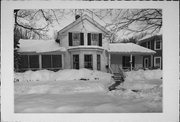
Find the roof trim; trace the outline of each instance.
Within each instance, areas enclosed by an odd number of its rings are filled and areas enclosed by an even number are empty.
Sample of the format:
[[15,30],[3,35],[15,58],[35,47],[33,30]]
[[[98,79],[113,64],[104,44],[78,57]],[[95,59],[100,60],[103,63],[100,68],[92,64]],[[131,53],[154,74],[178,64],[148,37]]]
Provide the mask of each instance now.
[[85,20],[87,20],[92,24],[94,25],[107,34],[111,33],[106,29],[106,28],[102,26],[94,20],[91,18],[86,14],[84,15],[81,17],[80,17],[76,20],[65,27],[58,32],[59,33],[63,33],[76,25]]

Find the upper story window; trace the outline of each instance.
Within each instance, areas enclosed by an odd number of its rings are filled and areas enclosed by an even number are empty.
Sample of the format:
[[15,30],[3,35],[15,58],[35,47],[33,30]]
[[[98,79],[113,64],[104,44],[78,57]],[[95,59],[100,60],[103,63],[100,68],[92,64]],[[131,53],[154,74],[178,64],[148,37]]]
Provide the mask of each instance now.
[[73,46],[77,46],[80,45],[80,33],[72,33],[72,38]]
[[150,49],[151,49],[151,42],[149,41],[147,42],[146,43],[146,47]]
[[90,45],[99,45],[99,34],[95,33],[92,33],[91,36],[91,40],[92,44]]
[[160,50],[161,48],[161,41],[160,40],[156,40],[155,42],[155,46],[154,44],[155,48],[153,49],[157,50]]
[[87,38],[88,40],[88,45],[91,45],[102,46],[102,33],[88,33],[87,37],[88,36]]
[[84,33],[76,32],[71,33],[73,32],[69,32],[69,36],[68,34],[69,38],[69,46],[75,46],[84,45]]

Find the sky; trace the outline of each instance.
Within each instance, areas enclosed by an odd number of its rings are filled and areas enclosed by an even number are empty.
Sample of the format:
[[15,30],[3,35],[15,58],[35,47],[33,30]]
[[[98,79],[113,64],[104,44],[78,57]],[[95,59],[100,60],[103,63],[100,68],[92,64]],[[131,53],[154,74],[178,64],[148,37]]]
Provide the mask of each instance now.
[[[114,21],[119,21],[118,18],[114,18],[119,14],[120,15],[123,13],[120,13],[126,9],[112,9],[108,9],[105,13],[105,9],[93,9],[95,10],[87,9],[80,9],[76,10],[72,9],[58,9],[52,10],[46,9],[42,11],[44,11],[46,15],[47,18],[48,16],[51,20],[51,22],[49,28],[48,27],[49,31],[47,33],[48,37],[51,39],[55,38],[57,32],[59,31],[66,26],[74,21],[75,21],[75,15],[78,14],[82,15],[86,14],[91,17],[97,22],[102,25],[102,26],[107,27],[107,25],[114,23]],[[47,24],[46,23],[45,19],[42,17],[42,13],[39,12],[39,14],[35,14],[37,15],[33,18],[35,21],[31,21],[32,19],[31,17],[29,22],[28,19],[23,19],[19,18],[19,21],[25,23],[25,24],[36,25],[39,27],[42,27]],[[116,32],[117,38],[117,39],[121,40],[125,38],[126,39],[131,37],[134,36],[134,33],[129,33],[129,31],[128,31],[121,30]],[[132,25],[130,26],[133,28],[138,26],[136,24]],[[101,18],[97,17],[99,16],[103,17]],[[36,10],[31,10],[34,11],[38,11]],[[56,17],[53,16],[56,15]],[[107,28],[108,30],[110,29],[108,28]],[[91,12],[93,11],[94,13]],[[111,27],[113,26],[108,26]],[[48,14],[49,13],[51,14]]]

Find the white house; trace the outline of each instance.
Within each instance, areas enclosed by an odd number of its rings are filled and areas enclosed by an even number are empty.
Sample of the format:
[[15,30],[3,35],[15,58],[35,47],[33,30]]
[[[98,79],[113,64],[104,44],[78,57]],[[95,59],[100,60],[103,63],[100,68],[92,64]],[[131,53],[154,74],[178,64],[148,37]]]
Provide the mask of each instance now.
[[18,51],[20,52],[21,58],[20,64],[18,68],[21,71],[27,70],[48,69],[52,70],[67,69],[73,69],[86,68],[94,70],[100,70],[106,72],[107,70],[107,66],[111,66],[114,70],[117,67],[124,69],[143,68],[143,55],[152,55],[156,52],[150,49],[131,43],[110,43],[109,36],[109,31],[94,20],[90,16],[85,15],[81,17],[76,17],[75,21],[59,31],[58,33],[57,40],[24,40],[22,39],[18,42],[20,43]]

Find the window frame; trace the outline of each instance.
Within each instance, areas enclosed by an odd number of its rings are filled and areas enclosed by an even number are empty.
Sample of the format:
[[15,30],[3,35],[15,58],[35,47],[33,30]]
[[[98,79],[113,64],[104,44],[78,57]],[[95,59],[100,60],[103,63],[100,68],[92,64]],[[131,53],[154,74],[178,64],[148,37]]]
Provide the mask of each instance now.
[[[161,40],[155,40],[154,45],[154,49],[157,50],[161,50],[162,48],[162,44]],[[157,48],[157,42],[161,43],[160,44],[160,46],[161,47]]]
[[154,67],[157,67],[157,64],[156,59],[160,59],[160,63],[159,67],[161,70],[161,64],[162,66],[161,62],[162,64],[161,57],[160,56],[156,56],[155,58],[154,56]]
[[[101,70],[101,55],[100,54],[97,54],[97,70],[99,70],[99,71]],[[100,59],[98,60],[98,59]],[[98,58],[99,57],[99,58]]]
[[[93,55],[91,54],[84,54],[84,64],[84,68],[91,69],[93,70]],[[85,61],[86,60],[85,57],[86,56],[91,56],[91,61],[92,62],[88,61],[89,62]],[[92,67],[86,67],[86,63],[87,64],[90,63]]]
[[[98,46],[99,46],[99,33],[91,33],[91,45]],[[93,39],[93,35],[96,35],[98,37],[96,41],[94,41]],[[95,43],[96,42],[96,45]]]
[[146,44],[146,48],[151,49],[151,41],[147,41]]
[[[72,46],[80,46],[81,44],[81,33],[79,32],[72,32]],[[78,34],[78,39],[76,40],[74,39],[74,35],[77,34]]]
[[[61,69],[62,67],[62,55],[60,54],[43,54],[41,55],[42,69]],[[50,56],[50,60],[51,62],[50,67],[43,67],[43,56]],[[60,56],[61,58],[60,59],[61,61],[60,64],[61,62],[60,67],[54,67],[53,56]]]

